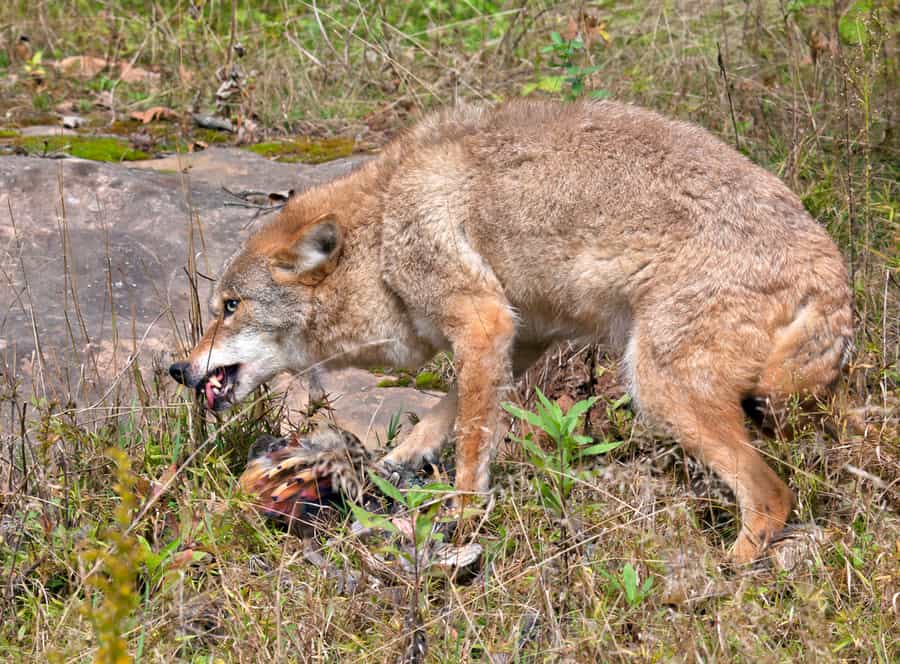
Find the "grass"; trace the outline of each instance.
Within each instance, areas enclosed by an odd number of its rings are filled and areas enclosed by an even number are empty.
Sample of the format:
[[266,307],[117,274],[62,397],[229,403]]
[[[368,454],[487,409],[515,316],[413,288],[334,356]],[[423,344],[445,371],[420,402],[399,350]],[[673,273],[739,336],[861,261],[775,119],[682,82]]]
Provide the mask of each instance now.
[[[321,540],[324,565],[306,561],[311,546],[254,517],[235,485],[252,437],[280,426],[263,401],[220,420],[207,421],[144,354],[102,402],[37,387],[43,383],[7,370],[3,376],[0,482],[0,658],[9,661],[109,661],[120,646],[138,661],[390,661],[404,656],[411,632],[423,633],[430,661],[898,661],[897,596],[900,586],[898,391],[900,334],[897,243],[896,12],[885,3],[833,2],[441,2],[245,2],[14,0],[0,6],[0,116],[4,132],[71,101],[103,132],[130,112],[158,105],[219,113],[256,124],[258,141],[349,139],[359,146],[379,146],[426,109],[464,99],[498,100],[523,94],[569,95],[536,84],[560,74],[560,62],[547,52],[553,34],[602,28],[610,37],[570,53],[584,95],[598,91],[704,125],[785,180],[837,240],[851,265],[856,311],[856,352],[836,396],[812,421],[789,416],[794,429],[760,437],[760,447],[798,495],[794,522],[818,524],[820,541],[789,572],[760,568],[728,570],[723,553],[736,534],[732,497],[701,467],[634,419],[611,361],[593,349],[567,348],[532,369],[518,389],[518,405],[531,409],[534,385],[560,404],[598,396],[580,434],[627,443],[601,459],[579,461],[565,497],[565,514],[546,506],[539,475],[517,443],[505,442],[495,466],[497,497],[477,537],[485,550],[481,572],[466,583],[427,576],[415,583],[398,565],[373,566],[366,545],[350,533],[348,516],[335,515]],[[83,53],[133,63],[159,75],[148,82],[128,83],[103,75],[87,81],[58,72],[50,62]],[[239,94],[217,103],[218,71],[234,67]],[[17,61],[14,44],[25,33],[43,58]],[[113,112],[93,105],[101,92],[112,92]]]

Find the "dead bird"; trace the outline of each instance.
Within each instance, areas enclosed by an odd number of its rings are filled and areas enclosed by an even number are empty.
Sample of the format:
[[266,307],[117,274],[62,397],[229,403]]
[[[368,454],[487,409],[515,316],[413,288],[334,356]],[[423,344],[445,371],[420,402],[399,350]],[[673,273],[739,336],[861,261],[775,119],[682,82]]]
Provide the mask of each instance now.
[[286,437],[262,436],[255,441],[249,450],[247,467],[238,481],[243,491],[257,497],[256,507],[262,514],[290,523],[295,519],[303,520],[316,514],[323,505],[340,501],[344,496],[353,501],[360,502],[368,484],[367,471],[372,461],[371,454],[354,434],[331,426],[324,426],[308,434],[296,433]]

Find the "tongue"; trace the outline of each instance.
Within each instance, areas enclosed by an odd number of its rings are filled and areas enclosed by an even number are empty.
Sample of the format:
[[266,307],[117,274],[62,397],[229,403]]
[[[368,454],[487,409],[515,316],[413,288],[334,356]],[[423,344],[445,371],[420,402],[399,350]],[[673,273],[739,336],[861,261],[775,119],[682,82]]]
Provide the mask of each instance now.
[[214,406],[215,396],[213,391],[213,387],[208,381],[205,385],[205,392],[208,408],[212,409]]

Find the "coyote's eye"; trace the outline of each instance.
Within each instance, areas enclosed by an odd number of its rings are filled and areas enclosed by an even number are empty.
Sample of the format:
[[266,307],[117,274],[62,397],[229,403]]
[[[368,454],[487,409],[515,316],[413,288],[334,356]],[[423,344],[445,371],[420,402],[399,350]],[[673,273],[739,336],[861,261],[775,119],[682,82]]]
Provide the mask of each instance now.
[[237,309],[240,301],[235,299],[229,299],[224,301],[224,316],[227,317],[234,313]]

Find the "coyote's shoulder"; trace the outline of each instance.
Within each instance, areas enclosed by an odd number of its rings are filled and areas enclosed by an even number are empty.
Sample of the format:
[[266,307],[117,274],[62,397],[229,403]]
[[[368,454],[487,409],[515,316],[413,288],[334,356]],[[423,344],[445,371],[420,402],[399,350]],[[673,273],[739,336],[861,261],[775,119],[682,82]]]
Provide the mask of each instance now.
[[315,364],[418,364],[441,349],[453,350],[459,384],[388,459],[408,463],[432,455],[451,428],[457,439],[457,488],[466,491],[487,490],[489,454],[498,432],[498,401],[515,376],[549,346],[567,339],[605,342],[622,353],[623,369],[638,407],[718,472],[737,493],[744,523],[734,556],[749,559],[783,526],[791,505],[791,493],[751,447],[740,404],[749,399],[783,400],[792,393],[821,394],[836,380],[852,334],[847,275],[837,247],[783,183],[701,128],[631,106],[610,102],[564,104],[525,101],[494,107],[475,105],[434,113],[406,132],[377,157],[343,179],[292,198],[278,218],[255,233],[227,265],[212,297],[216,319],[185,364],[173,365],[173,376],[202,390],[212,408],[225,407],[283,369],[298,371]]

